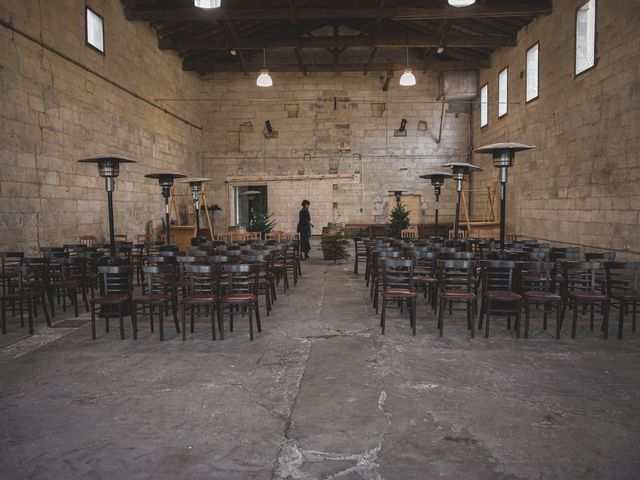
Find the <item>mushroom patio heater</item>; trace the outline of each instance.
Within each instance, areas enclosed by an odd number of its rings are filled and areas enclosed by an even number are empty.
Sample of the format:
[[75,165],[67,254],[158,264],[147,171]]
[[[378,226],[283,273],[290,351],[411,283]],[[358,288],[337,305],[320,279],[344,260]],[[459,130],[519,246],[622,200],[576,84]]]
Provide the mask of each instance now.
[[484,154],[492,154],[494,167],[499,168],[500,194],[500,250],[504,252],[506,215],[506,188],[508,167],[513,166],[516,152],[528,150],[535,148],[534,146],[516,143],[497,143],[480,147],[474,150],[475,153]]
[[434,189],[435,199],[435,236],[438,237],[438,226],[439,204],[439,198],[441,194],[441,189],[444,184],[445,178],[451,178],[453,174],[446,172],[436,171],[420,176],[420,178],[430,180],[432,185]]
[[463,182],[466,176],[472,171],[482,171],[481,168],[469,163],[459,162],[452,162],[441,165],[444,167],[448,167],[452,169],[452,177],[457,181],[456,188],[457,193],[456,212],[454,230],[454,236],[457,240],[459,228],[460,210],[461,197]]
[[202,190],[202,184],[211,180],[212,179],[201,177],[197,177],[195,178],[188,178],[180,181],[180,183],[187,183],[190,185],[194,202],[195,221],[196,227],[196,236],[198,236],[200,231],[200,207],[199,203],[200,197],[200,193]]
[[166,238],[165,243],[170,244],[170,232],[169,209],[169,199],[171,195],[171,188],[174,184],[174,180],[180,178],[184,178],[187,176],[181,173],[163,172],[158,173],[151,173],[144,176],[147,178],[157,179],[162,189],[162,195],[165,200],[165,218]]
[[115,189],[115,178],[119,176],[119,168],[121,163],[135,163],[137,161],[116,155],[109,154],[78,160],[79,163],[94,163],[98,165],[99,176],[105,178],[105,187],[107,192],[110,242],[110,253],[112,258],[115,258],[116,252],[114,222],[113,205],[113,192]]
[[403,190],[389,190],[388,193],[390,193],[394,195],[395,196],[396,204],[399,205],[401,201],[401,196],[404,192],[405,193],[407,192]]

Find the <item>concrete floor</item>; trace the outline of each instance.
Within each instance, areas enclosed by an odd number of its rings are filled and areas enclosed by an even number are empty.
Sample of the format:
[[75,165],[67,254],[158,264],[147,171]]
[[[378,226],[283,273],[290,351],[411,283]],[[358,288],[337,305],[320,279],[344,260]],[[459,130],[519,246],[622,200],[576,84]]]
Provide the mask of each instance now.
[[581,322],[577,341],[569,339],[567,327],[558,342],[535,321],[531,340],[515,339],[501,318],[492,323],[492,338],[468,338],[461,314],[446,318],[445,338],[438,338],[433,315],[422,303],[418,307],[418,335],[412,338],[407,320],[394,310],[389,316],[386,336],[379,335],[378,318],[371,309],[363,278],[352,275],[352,264],[336,265],[322,261],[316,249],[305,263],[301,283],[280,298],[270,318],[263,317],[263,332],[250,344],[247,323],[241,319],[223,341],[212,342],[206,321],[197,322],[196,331],[185,343],[173,333],[162,344],[143,322],[139,339],[119,341],[117,329],[106,335],[100,324],[98,341],[91,341],[87,317],[56,316],[56,329],[41,328],[30,338],[14,319],[0,342],[0,478],[5,479],[340,479],[635,479],[640,477],[640,335],[627,331],[625,339],[605,341]]

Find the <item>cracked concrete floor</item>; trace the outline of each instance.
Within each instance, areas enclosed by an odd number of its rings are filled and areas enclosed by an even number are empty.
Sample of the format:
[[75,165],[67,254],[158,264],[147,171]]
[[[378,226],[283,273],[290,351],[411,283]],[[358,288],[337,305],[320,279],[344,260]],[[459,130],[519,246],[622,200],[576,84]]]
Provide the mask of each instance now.
[[197,479],[202,478],[229,479],[636,479],[640,474],[640,426],[640,335],[627,331],[625,340],[602,340],[581,321],[577,340],[554,340],[535,317],[531,340],[516,340],[499,317],[493,322],[492,338],[468,339],[462,316],[446,317],[445,338],[438,338],[433,315],[423,302],[418,305],[418,335],[412,338],[407,320],[396,311],[389,313],[387,335],[381,336],[362,278],[351,274],[352,264],[336,265],[319,260],[321,253],[315,250],[297,287],[279,298],[271,317],[263,317],[263,332],[250,344],[247,321],[240,319],[224,341],[211,342],[206,320],[196,322],[196,332],[184,343],[172,332],[162,344],[143,322],[139,339],[120,341],[116,329],[107,335],[100,324],[98,341],[91,341],[89,327],[68,322],[71,316],[56,316],[57,329],[40,328],[31,338],[12,319],[8,334],[0,340],[0,478],[5,479]]

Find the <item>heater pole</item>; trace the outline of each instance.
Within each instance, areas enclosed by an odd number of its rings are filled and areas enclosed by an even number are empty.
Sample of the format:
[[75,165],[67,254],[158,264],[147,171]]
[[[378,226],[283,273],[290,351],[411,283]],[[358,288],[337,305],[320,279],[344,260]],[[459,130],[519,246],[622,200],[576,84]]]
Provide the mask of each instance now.
[[113,192],[110,190],[107,191],[108,197],[108,215],[109,221],[110,243],[110,249],[111,257],[116,257],[115,233],[114,224],[113,201]]
[[166,233],[166,244],[170,244],[170,225],[169,220],[170,222],[169,207],[169,195],[165,195],[165,211]]
[[454,231],[454,238],[457,239],[458,237],[459,224],[460,210],[461,197],[462,181],[458,180],[457,196],[456,209],[456,213]]
[[501,184],[501,188],[500,193],[501,197],[500,202],[500,211],[501,209],[500,218],[500,250],[504,252],[505,244],[505,234],[506,212],[506,182]]
[[436,198],[435,203],[436,201],[435,212],[435,235],[437,238],[438,234],[438,225],[439,205],[439,194],[436,194]]
[[199,234],[200,226],[200,219],[199,202],[199,198],[198,191],[196,190],[194,191],[195,207],[195,214],[196,232],[196,236],[200,235]]

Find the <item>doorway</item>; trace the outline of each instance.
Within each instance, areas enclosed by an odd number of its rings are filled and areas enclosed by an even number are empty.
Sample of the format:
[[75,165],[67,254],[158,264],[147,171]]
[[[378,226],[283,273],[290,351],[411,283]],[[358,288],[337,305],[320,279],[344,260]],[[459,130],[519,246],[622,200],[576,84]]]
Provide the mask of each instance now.
[[267,196],[267,185],[245,185],[243,186],[234,186],[234,222],[236,226],[240,226],[248,229],[251,218],[257,214],[267,214],[268,197]]

